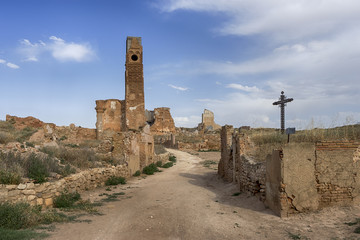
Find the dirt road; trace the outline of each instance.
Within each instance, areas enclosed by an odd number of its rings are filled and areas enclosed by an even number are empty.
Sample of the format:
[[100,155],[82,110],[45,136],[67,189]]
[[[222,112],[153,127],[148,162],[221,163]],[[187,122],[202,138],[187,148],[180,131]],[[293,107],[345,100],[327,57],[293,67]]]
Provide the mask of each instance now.
[[[333,208],[317,213],[302,215],[281,219],[275,215],[254,197],[249,196],[244,193],[237,196],[231,196],[238,191],[233,184],[225,183],[216,175],[216,171],[203,166],[199,157],[175,150],[168,150],[177,156],[177,164],[173,167],[151,176],[130,179],[127,184],[112,190],[112,192],[126,192],[119,201],[107,203],[98,209],[105,215],[99,216],[85,216],[90,222],[68,223],[56,225],[56,229],[50,236],[49,240],[68,240],[72,239],[96,240],[167,239],[171,240],[182,239],[207,239],[301,239],[358,239],[359,235],[352,233],[355,226],[349,226],[343,223],[353,221],[360,216],[360,208]],[[82,198],[98,199],[100,194],[106,192],[104,187],[87,193]]]

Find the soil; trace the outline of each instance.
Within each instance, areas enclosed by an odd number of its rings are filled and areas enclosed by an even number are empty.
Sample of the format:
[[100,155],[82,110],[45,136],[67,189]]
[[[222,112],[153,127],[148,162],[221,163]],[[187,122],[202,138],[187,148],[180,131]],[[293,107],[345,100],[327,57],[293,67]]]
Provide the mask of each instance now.
[[86,192],[82,194],[83,199],[88,198],[92,201],[97,201],[104,197],[99,195],[103,193],[109,194],[122,192],[126,195],[119,196],[119,201],[106,203],[98,209],[104,216],[88,215],[81,218],[84,222],[57,224],[55,230],[48,239],[53,240],[67,240],[72,239],[83,240],[162,239],[167,239],[171,240],[184,239],[275,239],[360,239],[360,235],[352,232],[359,225],[349,226],[344,223],[353,222],[360,217],[360,207],[329,208],[315,213],[301,214],[281,219],[263,205],[256,197],[243,193],[237,196],[232,195],[239,192],[236,185],[225,182],[217,176],[216,170],[212,167],[207,167],[201,162],[205,160],[218,161],[220,157],[220,152],[191,154],[175,150],[168,150],[178,157],[176,165],[146,178],[142,176],[129,179],[127,185],[120,185],[106,192],[106,187]]

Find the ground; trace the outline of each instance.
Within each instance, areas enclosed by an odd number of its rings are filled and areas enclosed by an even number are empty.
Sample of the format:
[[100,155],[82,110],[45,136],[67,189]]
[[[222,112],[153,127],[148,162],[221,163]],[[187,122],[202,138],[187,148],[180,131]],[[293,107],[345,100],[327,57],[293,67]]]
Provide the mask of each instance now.
[[85,192],[82,196],[93,201],[98,200],[101,193],[109,193],[124,192],[119,201],[109,202],[98,209],[105,215],[97,216],[86,216],[81,218],[91,221],[57,224],[55,231],[51,233],[50,240],[57,240],[84,239],[89,240],[156,239],[192,239],[286,239],[360,239],[358,234],[352,233],[355,227],[346,225],[345,222],[351,222],[360,217],[360,207],[331,208],[315,213],[298,215],[282,219],[276,216],[255,197],[243,193],[237,196],[232,195],[239,192],[235,185],[225,182],[217,176],[213,166],[206,167],[201,163],[205,160],[217,160],[221,157],[219,152],[191,154],[175,150],[168,150],[178,157],[176,165],[152,176],[144,177],[135,177],[129,180],[128,184],[106,191],[106,187]]

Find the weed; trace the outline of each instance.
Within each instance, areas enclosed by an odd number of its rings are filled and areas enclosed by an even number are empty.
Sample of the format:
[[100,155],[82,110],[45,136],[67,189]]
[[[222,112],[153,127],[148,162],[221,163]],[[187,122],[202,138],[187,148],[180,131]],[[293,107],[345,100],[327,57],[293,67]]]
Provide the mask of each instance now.
[[0,184],[19,184],[21,180],[21,176],[16,173],[11,172],[4,170],[0,170]]
[[100,201],[107,202],[117,201],[120,199],[117,199],[117,196],[120,195],[124,195],[125,193],[124,194],[120,194],[119,192],[119,194],[115,193],[111,194],[112,195],[104,193],[103,195],[108,196]]
[[108,191],[112,191],[110,187],[109,187],[104,190]]
[[165,163],[162,167],[163,168],[169,168],[173,166],[173,162],[169,162]]
[[25,128],[16,133],[17,136],[16,140],[19,142],[23,142],[29,139],[31,135],[33,135],[36,131],[37,133],[37,129],[35,129],[31,127],[25,127]]
[[66,164],[65,167],[62,168],[60,172],[60,174],[64,177],[68,176],[68,175],[76,173],[76,170],[73,168],[72,168],[70,164]]
[[2,132],[0,129],[0,144],[6,144],[14,140],[13,136],[9,133],[5,132]]
[[140,176],[141,175],[141,171],[139,170],[138,170],[132,175],[135,176]]
[[156,172],[159,172],[159,170],[155,164],[153,163],[143,168],[143,173],[147,175],[152,175]]
[[35,154],[31,154],[28,160],[28,176],[36,181],[34,182],[37,183],[42,183],[46,181],[48,176],[49,176],[49,172],[46,166],[42,160],[38,158]]
[[108,178],[105,183],[106,186],[115,185],[122,184],[126,184],[126,179],[124,177],[120,177],[112,176]]
[[357,227],[354,231],[354,233],[360,234],[360,227]]
[[29,147],[35,147],[34,143],[30,142],[26,142],[26,146]]
[[176,161],[176,156],[172,156],[174,155],[170,156],[169,157],[169,161],[175,163]]
[[64,135],[58,140],[61,141],[68,139],[66,138],[68,137]]
[[43,233],[38,233],[32,230],[27,230],[29,229],[23,230],[16,230],[1,228],[0,226],[0,240],[24,240],[39,239],[43,239],[49,236],[49,234]]
[[356,218],[354,222],[346,222],[345,224],[349,226],[352,226],[360,223],[360,218]]
[[231,195],[233,196],[238,196],[242,193],[240,192],[236,192]]
[[64,145],[71,148],[79,148],[79,145],[75,144],[70,144],[72,143]]
[[59,208],[69,208],[73,207],[75,202],[81,199],[80,194],[77,192],[69,193],[65,190],[61,195],[55,198],[54,201],[54,207]]
[[161,167],[162,165],[162,161],[157,161],[156,164],[157,167]]
[[204,167],[206,167],[210,168],[211,165],[217,164],[217,162],[210,160],[206,160],[201,162]]
[[290,239],[296,240],[301,239],[301,235],[299,234],[294,234],[290,232],[288,232],[288,235]]

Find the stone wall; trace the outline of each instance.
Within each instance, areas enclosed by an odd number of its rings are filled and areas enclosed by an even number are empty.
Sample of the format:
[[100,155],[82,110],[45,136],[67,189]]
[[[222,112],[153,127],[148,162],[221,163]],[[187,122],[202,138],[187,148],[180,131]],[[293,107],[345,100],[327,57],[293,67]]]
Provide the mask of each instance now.
[[96,132],[99,139],[104,132],[104,131],[109,130],[121,132],[124,128],[124,116],[123,112],[124,102],[117,99],[110,99],[108,100],[97,100],[96,103],[97,120],[96,125]]
[[282,150],[278,150],[274,151],[272,159],[268,161],[267,165],[266,182],[266,204],[280,216],[287,216],[291,214],[316,210],[331,206],[339,206],[359,204],[360,168],[358,161],[359,155],[359,147],[360,143],[352,142],[320,142],[315,144],[309,143],[292,143],[284,146]]
[[221,136],[221,158],[218,169],[218,174],[225,180],[239,185],[239,190],[245,192],[256,195],[279,216],[287,216],[291,214],[316,210],[331,206],[339,206],[356,204],[360,202],[360,142],[341,142],[295,143],[285,144],[280,150],[274,150],[272,155],[266,156],[266,161],[253,158],[251,148],[260,151],[259,147],[251,146],[248,137],[239,130],[227,125],[222,127]]
[[221,126],[215,123],[214,120],[214,113],[211,111],[207,109],[204,109],[204,113],[202,115],[202,123],[199,124],[198,127],[199,130],[207,131],[208,130],[216,130],[221,128]]
[[155,108],[153,112],[153,117],[154,119],[152,120],[153,124],[151,126],[151,132],[155,135],[160,135],[174,133],[176,132],[174,121],[172,117],[170,112],[170,108],[163,107],[161,108]]
[[[57,181],[42,183],[43,184],[25,183],[17,185],[0,185],[0,202],[17,202],[22,201],[30,203],[32,205],[41,205],[44,207],[51,207],[55,198],[61,194],[65,189],[69,192],[80,192],[97,188],[105,185],[105,181],[111,176],[121,176],[127,178],[132,176],[130,168],[125,164],[123,165],[114,166],[106,168],[94,168],[75,174],[73,174]],[[170,153],[167,153],[155,156],[152,160],[152,162],[161,161],[164,163],[168,161]]]
[[247,137],[236,129],[228,125],[222,126],[221,135],[221,159],[218,168],[218,173],[224,180],[238,184],[240,191],[247,192],[254,195],[258,195],[261,200],[265,200],[265,175],[266,169],[265,162],[255,162],[250,157],[245,154],[247,152],[248,144]]

